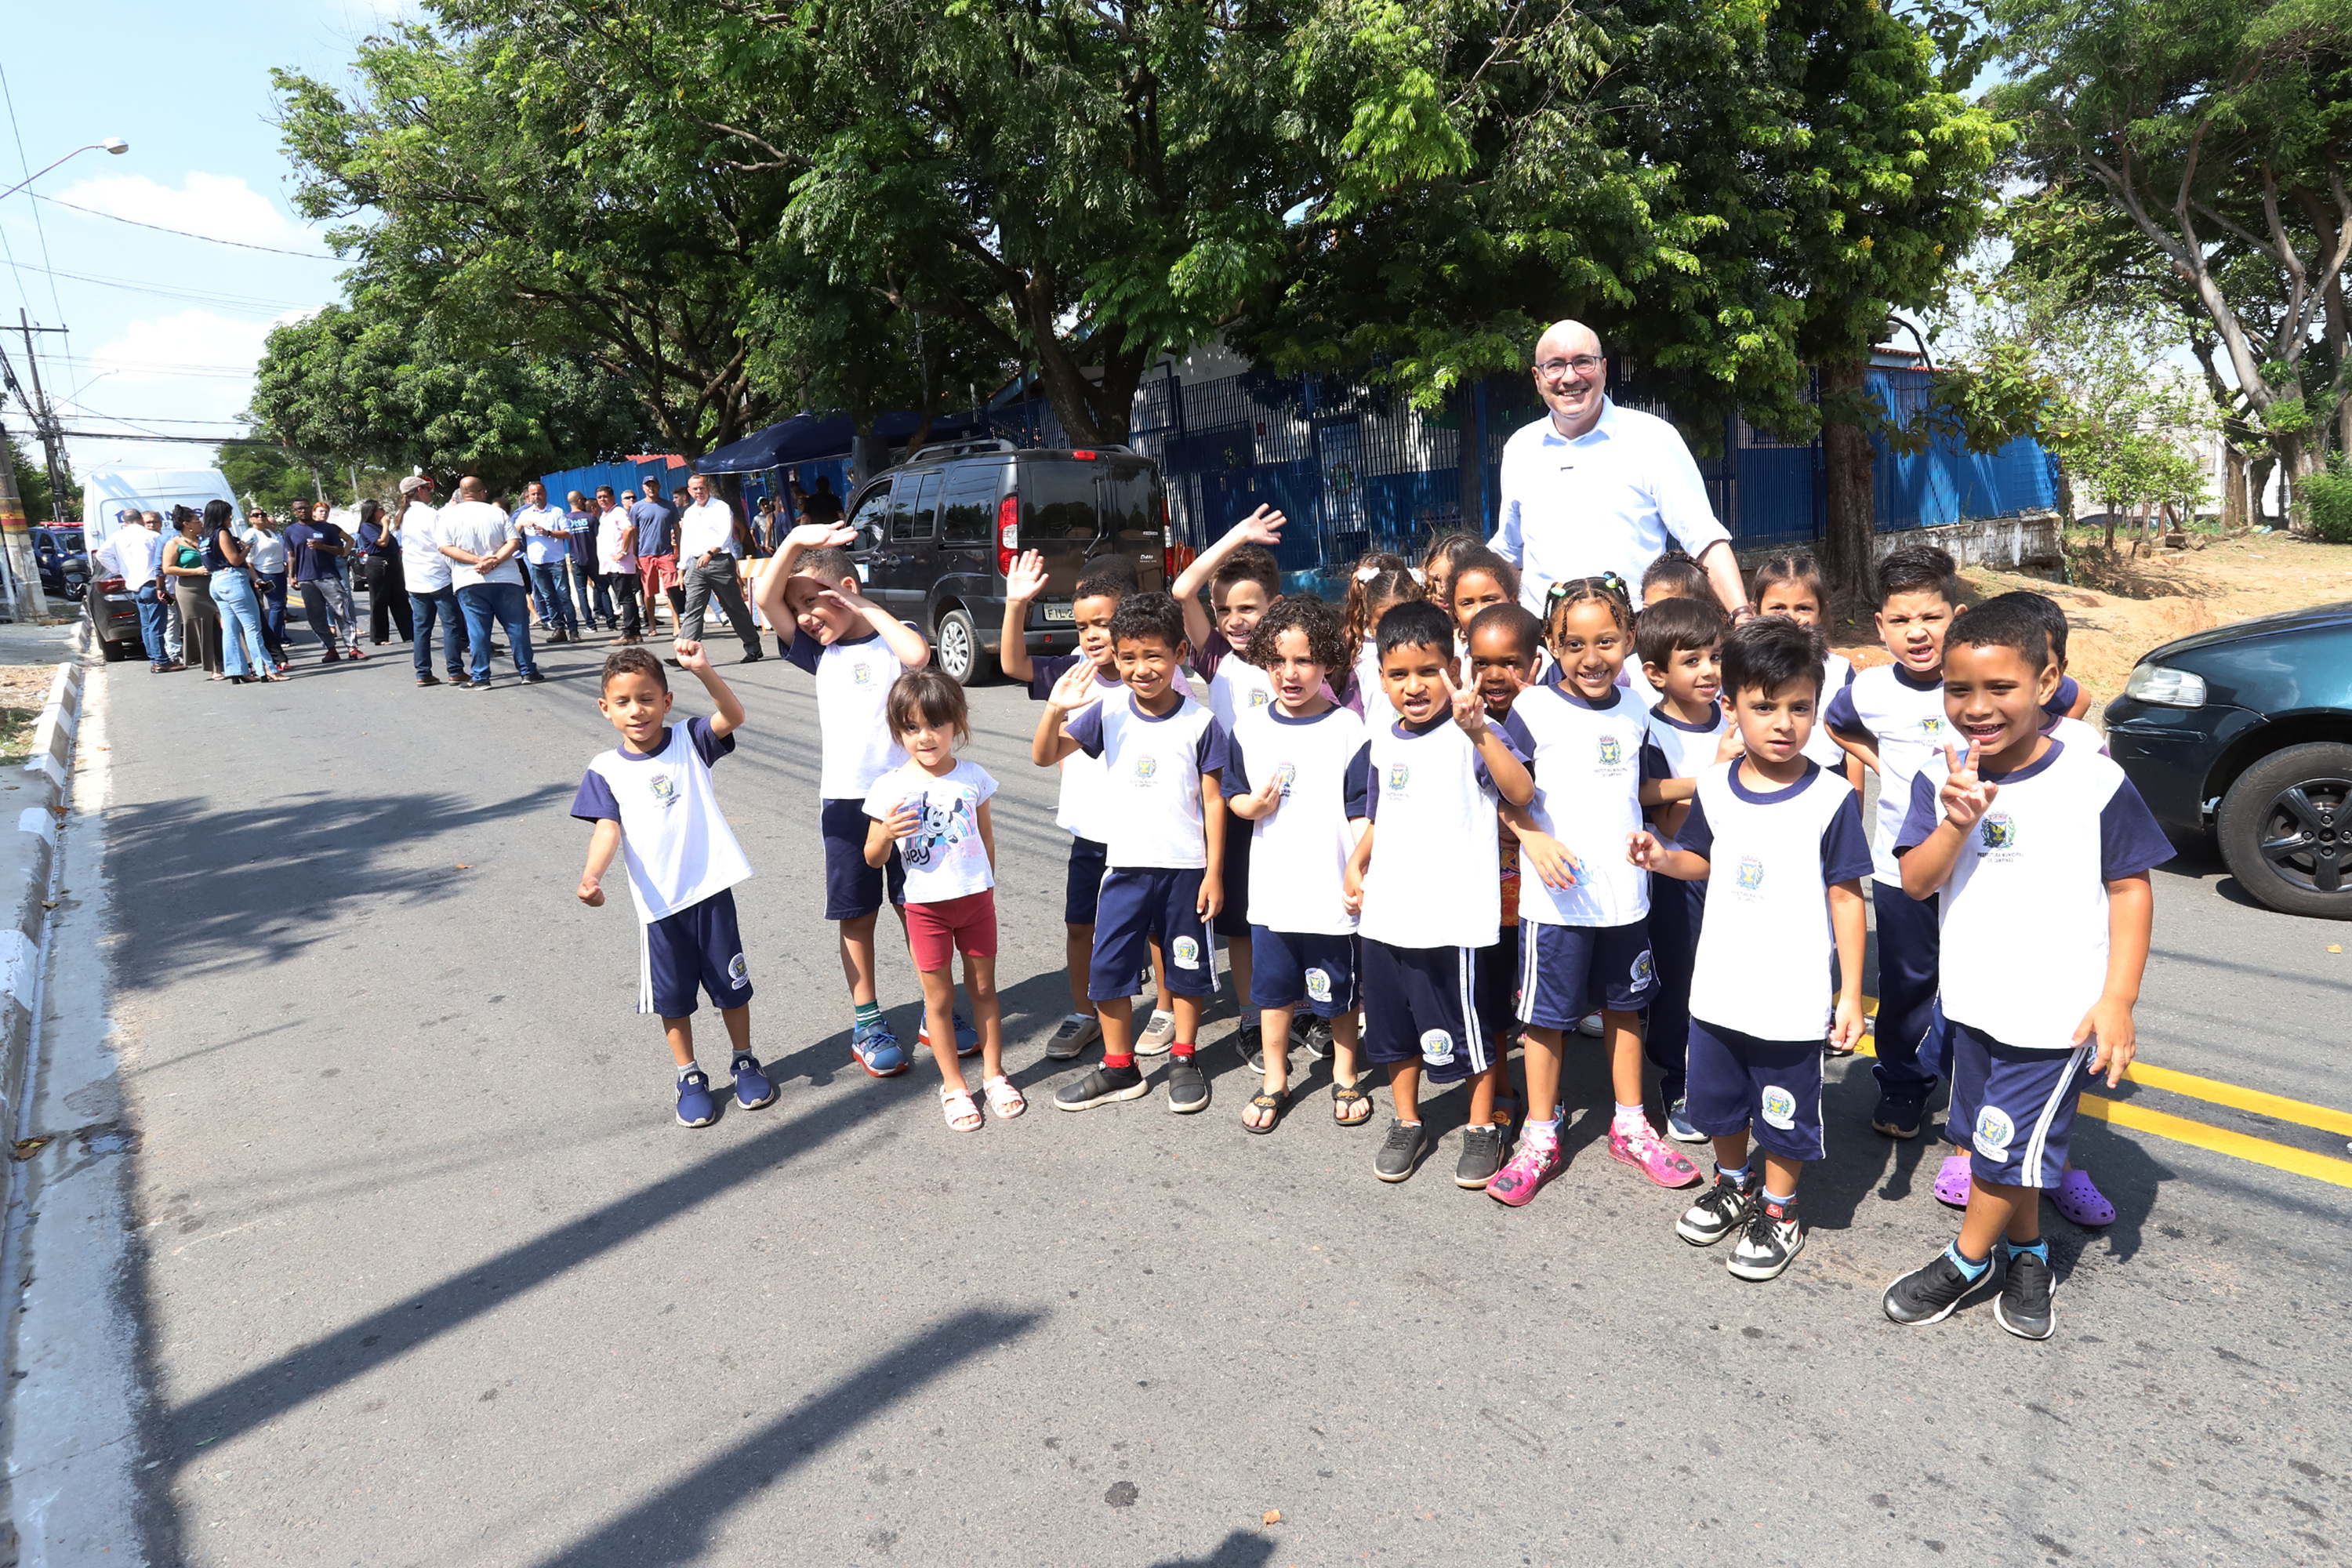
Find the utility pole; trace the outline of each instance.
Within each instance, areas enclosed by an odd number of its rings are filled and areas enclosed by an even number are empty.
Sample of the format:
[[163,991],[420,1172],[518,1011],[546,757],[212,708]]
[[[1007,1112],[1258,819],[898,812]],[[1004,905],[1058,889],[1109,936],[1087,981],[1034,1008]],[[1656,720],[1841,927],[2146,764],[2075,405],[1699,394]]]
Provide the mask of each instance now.
[[30,339],[33,331],[63,331],[62,328],[32,329],[26,311],[20,307],[20,331],[23,336],[34,390],[34,415],[37,432],[43,445],[50,489],[51,521],[61,522],[64,495],[59,454],[60,427],[46,399]]
[[9,609],[13,618],[20,623],[46,619],[48,610],[29,547],[27,521],[16,484],[14,452],[4,428],[0,428],[0,539],[4,539],[10,593]]

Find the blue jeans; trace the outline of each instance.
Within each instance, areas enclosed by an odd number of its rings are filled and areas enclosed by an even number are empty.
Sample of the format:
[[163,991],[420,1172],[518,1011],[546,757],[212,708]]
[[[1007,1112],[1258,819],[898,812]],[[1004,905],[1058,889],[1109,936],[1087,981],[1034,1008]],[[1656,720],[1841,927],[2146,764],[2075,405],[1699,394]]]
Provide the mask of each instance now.
[[254,573],[255,587],[263,607],[266,633],[273,649],[283,649],[285,638],[288,593],[288,574],[283,571],[274,574]]
[[170,661],[166,642],[168,616],[156,582],[151,581],[138,590],[135,595],[142,643],[152,666],[161,666]]
[[528,677],[537,673],[530,646],[527,593],[520,584],[493,582],[467,585],[457,590],[457,602],[466,620],[471,657],[471,678],[478,682],[488,682],[490,674],[489,658],[493,621],[503,626],[509,638],[518,675]]
[[411,591],[408,595],[414,631],[413,659],[415,675],[421,679],[431,676],[432,633],[437,617],[442,628],[446,668],[452,680],[466,678],[460,652],[463,640],[457,596],[451,586],[424,593]]
[[249,581],[242,572],[226,570],[215,573],[210,583],[211,595],[218,610],[222,625],[223,654],[226,672],[230,677],[262,676],[270,673],[273,663],[265,637],[260,608]]
[[542,626],[551,630],[560,630],[576,637],[580,630],[569,588],[567,562],[559,560],[550,563],[529,563],[528,570],[539,605]]

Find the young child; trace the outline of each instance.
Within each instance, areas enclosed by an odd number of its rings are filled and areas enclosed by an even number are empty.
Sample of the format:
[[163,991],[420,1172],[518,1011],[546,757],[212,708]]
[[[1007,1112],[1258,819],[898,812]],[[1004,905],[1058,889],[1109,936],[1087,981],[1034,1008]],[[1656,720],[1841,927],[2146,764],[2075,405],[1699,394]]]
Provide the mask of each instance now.
[[[1853,1045],[1862,1034],[1861,978],[1867,924],[1859,882],[1873,867],[1856,795],[1840,774],[1810,759],[1803,750],[1824,677],[1819,635],[1783,617],[1760,617],[1729,634],[1723,647],[1723,686],[1732,701],[1742,755],[1706,766],[1674,846],[1637,832],[1629,849],[1634,864],[1704,887],[1708,917],[1697,945],[1689,994],[1687,1115],[1715,1146],[1717,1178],[1676,1223],[1681,1237],[1701,1247],[1738,1233],[1727,1264],[1733,1277],[1759,1282],[1781,1274],[1805,1242],[1795,1194],[1804,1163],[1824,1157],[1821,1111],[1823,1039]],[[1840,968],[1834,1006],[1823,994],[1833,950]],[[1764,1173],[1750,1171],[1750,1131],[1763,1151]]]
[[1373,552],[1362,557],[1349,583],[1344,606],[1345,637],[1356,658],[1342,701],[1364,721],[1368,735],[1380,733],[1394,722],[1396,716],[1386,697],[1372,635],[1388,610],[1400,603],[1423,599],[1423,586],[1400,557],[1385,552]]
[[1102,760],[1106,777],[1107,869],[1101,886],[1087,990],[1101,1023],[1105,1065],[1055,1094],[1056,1107],[1075,1111],[1144,1095],[1150,1083],[1134,1062],[1130,1002],[1151,937],[1160,938],[1176,1020],[1167,1081],[1170,1110],[1187,1115],[1207,1108],[1211,1090],[1193,1057],[1202,1001],[1214,988],[1206,924],[1218,910],[1225,815],[1218,791],[1228,740],[1213,716],[1183,688],[1179,671],[1188,655],[1181,610],[1167,594],[1137,595],[1121,605],[1108,629],[1127,693],[1097,698],[1093,669],[1074,667],[1055,691],[1033,743],[1033,762],[1049,767],[1076,751]]
[[846,526],[805,523],[793,530],[762,574],[757,598],[772,624],[796,627],[782,657],[814,678],[821,742],[820,829],[825,859],[825,919],[838,923],[838,948],[854,1009],[851,1046],[855,1061],[872,1077],[892,1077],[908,1070],[908,1058],[879,1007],[877,986],[876,917],[886,900],[895,907],[903,905],[903,869],[895,859],[883,868],[867,863],[865,800],[875,781],[908,760],[890,732],[887,713],[888,693],[902,672],[926,666],[929,651],[922,636],[861,595],[854,562],[843,547],[856,536]]
[[2127,778],[2111,760],[2042,732],[2060,679],[2037,615],[2013,604],[1966,611],[1950,626],[1942,692],[1948,723],[1968,750],[1946,746],[1947,778],[1919,777],[1895,840],[1906,889],[1919,900],[1940,893],[1943,952],[1939,995],[1953,1033],[1954,1124],[1969,1129],[1973,1184],[1958,1239],[1926,1265],[1892,1283],[1882,1300],[1887,1317],[1905,1325],[1940,1321],[1990,1269],[1997,1241],[2007,1266],[1993,1313],[2002,1329],[2025,1339],[2047,1340],[2054,1329],[2054,1274],[2038,1221],[2040,1194],[2060,1182],[2084,1082],[2103,1069],[2112,1089],[2136,1054],[2133,1013],[2151,940],[2153,900],[2147,870],[2171,858],[2171,847]]
[[[1639,588],[1639,614],[1673,600],[1692,600],[1720,609],[1710,584],[1693,560],[1680,551],[1668,551],[1654,560],[1645,571]],[[1618,682],[1632,689],[1644,711],[1654,708],[1660,697],[1638,658],[1628,660]]]
[[[1046,579],[1041,553],[1033,550],[1018,558],[1007,577],[1007,600],[999,663],[1009,679],[1027,682],[1034,700],[1049,700],[1072,668],[1087,664],[1095,671],[1094,684],[1082,695],[1088,700],[1123,690],[1109,634],[1110,624],[1123,600],[1139,589],[1130,557],[1105,557],[1075,584],[1071,605],[1079,646],[1076,654],[1033,658],[1025,646],[1025,629],[1030,607],[1045,589]],[[1056,824],[1072,835],[1065,892],[1066,965],[1072,1006],[1045,1047],[1049,1059],[1073,1059],[1100,1035],[1100,1026],[1087,990],[1099,889],[1105,871],[1108,789],[1099,761],[1075,752],[1061,763]],[[1166,980],[1164,954],[1152,944],[1156,1007],[1135,1043],[1139,1055],[1164,1054],[1173,1037],[1175,1022]]]
[[[1520,946],[1520,840],[1509,819],[1532,831],[1533,824],[1521,806],[1507,806],[1499,811],[1496,826],[1500,900],[1498,940],[1478,955],[1478,1005],[1481,1022],[1493,1044],[1490,1107],[1484,1104],[1475,1086],[1473,1113],[1456,1173],[1457,1186],[1482,1191],[1500,1166],[1514,1109],[1507,1059],[1515,1037]],[[1504,726],[1519,694],[1539,680],[1542,627],[1535,616],[1515,602],[1486,606],[1470,621],[1466,632],[1468,667],[1491,726]],[[1480,1127],[1492,1127],[1492,1138],[1471,1136]]]
[[1499,918],[1499,870],[1491,855],[1498,798],[1525,806],[1536,789],[1518,752],[1487,719],[1476,689],[1454,684],[1454,627],[1443,608],[1416,599],[1391,608],[1378,623],[1377,649],[1387,700],[1399,716],[1383,730],[1370,731],[1354,766],[1365,798],[1349,811],[1366,823],[1347,866],[1345,896],[1359,918],[1364,982],[1366,1055],[1389,1073],[1394,1118],[1375,1159],[1375,1174],[1391,1184],[1409,1179],[1429,1145],[1417,1100],[1423,1072],[1438,1084],[1475,1076],[1465,1158],[1476,1140],[1500,1143],[1491,1118],[1498,1059],[1477,1007],[1478,952],[1496,944]]
[[[1818,564],[1808,552],[1769,555],[1757,567],[1750,583],[1750,599],[1761,616],[1786,617],[1807,628],[1822,629],[1829,597]],[[1862,763],[1845,752],[1821,718],[1831,700],[1853,683],[1855,668],[1845,656],[1829,648],[1824,654],[1823,689],[1805,754],[1826,768],[1843,769],[1849,784],[1859,794],[1864,786]]]
[[982,1058],[983,1089],[991,1115],[1008,1121],[1025,1110],[1025,1100],[1003,1071],[1000,1009],[993,975],[998,942],[992,888],[995,855],[990,802],[998,785],[983,769],[953,754],[956,742],[971,738],[963,689],[939,670],[927,667],[902,674],[889,689],[886,709],[889,731],[909,760],[876,781],[863,803],[870,825],[864,858],[877,868],[895,856],[903,870],[907,937],[926,1001],[929,1042],[942,1077],[941,1108],[951,1131],[977,1131],[982,1124],[953,1047],[954,955],[961,952]]
[[[1279,568],[1269,550],[1279,543],[1285,515],[1262,505],[1206,549],[1180,574],[1171,592],[1182,610],[1192,668],[1205,680],[1207,707],[1230,739],[1241,716],[1265,708],[1275,700],[1275,683],[1268,671],[1245,655],[1255,628],[1271,607],[1282,601]],[[1262,1049],[1259,1021],[1253,1012],[1252,988],[1254,936],[1250,900],[1253,834],[1245,829],[1227,834],[1220,908],[1212,931],[1225,940],[1239,1018],[1237,1047],[1246,1062]],[[1200,602],[1204,586],[1212,602],[1208,610]]]
[[1517,569],[1490,550],[1481,546],[1461,551],[1454,557],[1447,591],[1442,595],[1433,592],[1432,598],[1454,618],[1458,633],[1466,638],[1468,626],[1480,613],[1493,605],[1517,603],[1520,580]]
[[1462,531],[1454,531],[1434,538],[1425,552],[1419,569],[1425,593],[1432,602],[1446,606],[1450,605],[1452,580],[1459,560],[1472,552],[1489,550],[1482,535]]
[[[1724,711],[1721,667],[1723,620],[1711,595],[1705,598],[1673,597],[1644,609],[1635,620],[1635,650],[1648,684],[1662,695],[1650,710],[1646,774],[1657,784],[1650,820],[1660,839],[1672,846],[1694,797],[1699,775],[1738,753],[1741,732]],[[1660,988],[1651,1003],[1643,1040],[1644,1055],[1659,1068],[1667,1136],[1682,1142],[1703,1142],[1683,1107],[1689,1026],[1688,998],[1706,891],[1694,882],[1653,878],[1650,889],[1649,934]]]
[[1522,693],[1512,708],[1512,723],[1526,738],[1534,773],[1533,830],[1521,833],[1524,861],[1539,874],[1521,880],[1521,951],[1518,1012],[1526,1058],[1528,1117],[1515,1154],[1485,1190],[1511,1207],[1527,1205],[1558,1167],[1562,1030],[1574,1026],[1599,1005],[1615,1103],[1608,1141],[1611,1153],[1664,1187],[1683,1187],[1700,1180],[1696,1165],[1660,1140],[1644,1111],[1640,1013],[1657,989],[1647,927],[1649,878],[1626,860],[1622,847],[1642,824],[1643,751],[1649,719],[1616,680],[1632,647],[1633,615],[1611,580],[1587,577],[1555,584],[1550,595],[1549,640],[1559,670],[1556,683]]
[[709,1126],[719,1114],[707,1075],[696,1063],[691,1018],[699,988],[718,1006],[731,1046],[731,1081],[738,1105],[751,1110],[772,1104],[777,1092],[750,1048],[749,1003],[752,995],[731,889],[752,873],[717,803],[710,778],[710,765],[734,749],[733,733],[744,722],[744,709],[696,642],[679,642],[674,655],[700,681],[715,705],[713,716],[669,725],[672,698],[661,661],[642,648],[616,648],[604,662],[599,708],[620,733],[621,745],[593,759],[575,795],[571,815],[595,824],[577,897],[592,909],[604,904],[601,881],[617,852],[624,858],[640,926],[640,1012],[659,1015],[676,1063],[677,1119],[687,1127]]
[[1361,1125],[1372,1110],[1357,1066],[1358,950],[1355,918],[1345,903],[1345,872],[1362,823],[1350,773],[1365,748],[1361,720],[1332,700],[1325,683],[1348,656],[1339,618],[1329,605],[1309,597],[1275,603],[1256,623],[1246,652],[1273,685],[1274,703],[1244,709],[1236,721],[1222,780],[1227,810],[1238,820],[1227,829],[1226,865],[1232,867],[1238,841],[1255,841],[1248,855],[1253,988],[1243,1003],[1258,1010],[1263,1039],[1263,1086],[1244,1112],[1244,1124],[1253,1133],[1271,1132],[1289,1101],[1288,1053],[1293,1016],[1303,1005],[1332,1030],[1334,1117],[1341,1125]]

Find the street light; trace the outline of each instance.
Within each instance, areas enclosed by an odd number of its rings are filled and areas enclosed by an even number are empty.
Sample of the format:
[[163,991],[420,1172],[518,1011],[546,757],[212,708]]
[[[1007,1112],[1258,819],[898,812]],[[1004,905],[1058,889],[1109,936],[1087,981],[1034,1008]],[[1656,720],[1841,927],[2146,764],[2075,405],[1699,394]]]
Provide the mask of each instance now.
[[108,137],[100,142],[77,148],[0,194],[0,199],[5,199],[27,186],[35,180],[83,152],[101,150],[115,155],[125,153],[131,149],[127,141],[118,137]]

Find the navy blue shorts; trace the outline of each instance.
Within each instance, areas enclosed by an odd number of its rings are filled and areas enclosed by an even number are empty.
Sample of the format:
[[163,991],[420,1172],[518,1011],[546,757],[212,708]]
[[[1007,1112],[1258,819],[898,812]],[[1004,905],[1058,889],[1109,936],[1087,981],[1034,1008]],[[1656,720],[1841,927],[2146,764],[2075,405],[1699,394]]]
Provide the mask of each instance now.
[[904,868],[895,852],[881,868],[869,866],[864,857],[871,819],[866,815],[863,799],[825,799],[821,805],[821,829],[825,862],[826,921],[854,920],[877,911],[886,896],[892,904],[904,904]]
[[738,926],[736,906],[730,889],[642,927],[639,1012],[671,1018],[685,1018],[696,1011],[698,988],[709,994],[714,1005],[723,1010],[747,1004],[753,994]]
[[1066,879],[1065,924],[1090,926],[1095,922],[1102,879],[1107,870],[1107,845],[1080,837],[1073,837]]
[[1561,926],[1521,921],[1517,1018],[1534,1027],[1569,1029],[1597,1010],[1633,1012],[1647,1005],[1658,988],[1645,920],[1606,928]]
[[1400,948],[1367,939],[1360,942],[1365,1025],[1363,1042],[1370,1061],[1386,1065],[1419,1060],[1432,1083],[1448,1083],[1487,1069],[1495,1060],[1489,1033],[1479,1024],[1476,999],[1478,949],[1465,947]]
[[1499,1043],[1510,1033],[1517,1021],[1520,937],[1517,926],[1505,927],[1496,944],[1477,950],[1475,1000],[1480,1022],[1489,1039]]
[[1790,1160],[1809,1162],[1823,1159],[1822,1042],[1818,1039],[1796,1042],[1768,1041],[1693,1018],[1688,1023],[1685,1116],[1699,1132],[1714,1138],[1749,1132],[1765,1152]]
[[1253,963],[1249,1003],[1259,1009],[1305,1007],[1326,1020],[1355,1012],[1358,1003],[1360,961],[1357,938],[1350,934],[1309,933],[1287,934],[1252,926],[1249,943]]
[[1139,990],[1152,937],[1160,940],[1168,961],[1160,973],[1171,994],[1203,998],[1215,991],[1214,957],[1197,905],[1204,870],[1196,868],[1124,868],[1108,871],[1101,881],[1088,982],[1088,998],[1097,1002],[1132,996]]
[[1254,825],[1227,814],[1222,867],[1222,904],[1212,926],[1215,933],[1231,941],[1251,941],[1254,929],[1249,919],[1249,872]]
[[1875,1057],[1873,1072],[1882,1088],[1907,1094],[1927,1095],[1948,1068],[1948,1033],[1937,1005],[1940,960],[1940,896],[1915,901],[1898,887],[1873,879],[1869,885],[1874,925],[1878,1005],[1874,1031]]
[[2069,1153],[2072,1129],[2095,1042],[2089,1040],[2070,1051],[2023,1050],[2009,1047],[1965,1024],[1949,1024],[1953,1083],[1948,1125],[1963,1132],[1976,1180],[2040,1189],[2055,1189],[2061,1183]]

